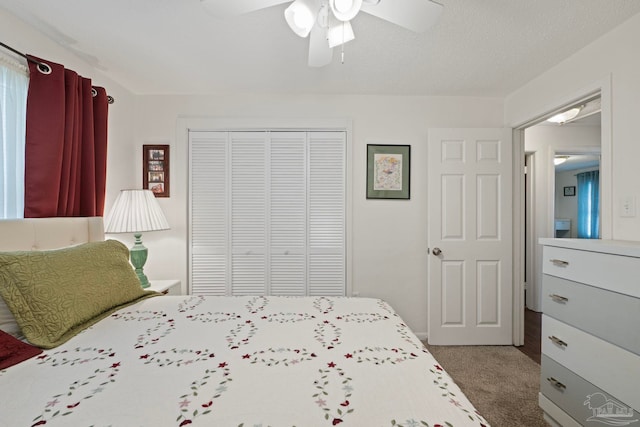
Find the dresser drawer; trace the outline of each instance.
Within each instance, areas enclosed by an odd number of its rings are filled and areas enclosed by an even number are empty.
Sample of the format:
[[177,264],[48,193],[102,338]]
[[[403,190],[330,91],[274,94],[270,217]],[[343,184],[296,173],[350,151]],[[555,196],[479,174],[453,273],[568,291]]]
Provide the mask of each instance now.
[[564,366],[591,383],[606,391],[613,391],[617,397],[636,410],[640,410],[640,393],[638,393],[638,382],[640,378],[640,356],[623,349],[548,316],[542,315],[542,353]]
[[[590,422],[602,422],[606,414],[598,414],[594,409],[606,404],[608,399],[614,407],[623,408],[629,408],[629,405],[597,387],[548,357],[543,355],[541,359],[541,373],[540,390],[542,394],[582,425],[586,425]],[[628,412],[631,416],[628,421],[639,418],[630,408]],[[597,396],[589,397],[600,392],[603,396]]]
[[578,282],[640,298],[640,258],[556,247],[552,246],[545,246],[543,250],[543,273],[554,276]]
[[640,298],[636,298],[548,275],[543,276],[543,291],[542,308],[544,313],[549,316],[587,332],[623,348],[640,355],[640,334],[637,329],[640,324]]

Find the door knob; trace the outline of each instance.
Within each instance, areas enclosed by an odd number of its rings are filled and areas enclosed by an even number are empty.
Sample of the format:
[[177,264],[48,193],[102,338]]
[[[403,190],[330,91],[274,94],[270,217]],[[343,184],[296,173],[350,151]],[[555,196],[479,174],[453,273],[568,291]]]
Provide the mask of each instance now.
[[433,255],[438,256],[442,253],[441,249],[437,247],[434,247],[432,251]]

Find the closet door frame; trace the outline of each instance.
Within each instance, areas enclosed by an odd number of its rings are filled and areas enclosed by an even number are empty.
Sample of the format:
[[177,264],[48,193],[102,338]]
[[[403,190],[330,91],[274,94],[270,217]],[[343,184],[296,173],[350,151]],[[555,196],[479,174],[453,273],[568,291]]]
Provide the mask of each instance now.
[[[177,158],[173,161],[183,164],[190,169],[189,132],[194,131],[216,131],[220,132],[235,131],[243,132],[248,131],[341,131],[346,133],[345,172],[345,259],[346,279],[345,296],[353,296],[352,271],[352,216],[353,197],[352,128],[352,120],[348,118],[248,118],[202,117],[179,117],[177,123],[176,143],[180,146],[187,148],[180,151],[187,157],[182,159]],[[185,238],[187,249],[187,256],[188,276],[187,291],[191,294],[192,270],[191,261],[192,257],[190,239],[192,232],[192,226],[189,214],[191,210],[191,199],[187,196],[187,226]],[[190,191],[188,181],[184,183],[185,195],[190,195]],[[174,181],[174,189],[180,184]]]

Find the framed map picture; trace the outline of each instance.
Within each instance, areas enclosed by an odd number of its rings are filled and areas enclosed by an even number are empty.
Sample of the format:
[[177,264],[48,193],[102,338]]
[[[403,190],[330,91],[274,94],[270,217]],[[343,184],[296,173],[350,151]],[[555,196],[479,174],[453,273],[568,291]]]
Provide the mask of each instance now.
[[387,145],[367,144],[367,199],[410,199],[410,145]]
[[156,197],[169,197],[169,192],[170,188],[169,184],[170,180],[169,169],[169,145],[143,145],[143,189],[148,189],[152,191]]

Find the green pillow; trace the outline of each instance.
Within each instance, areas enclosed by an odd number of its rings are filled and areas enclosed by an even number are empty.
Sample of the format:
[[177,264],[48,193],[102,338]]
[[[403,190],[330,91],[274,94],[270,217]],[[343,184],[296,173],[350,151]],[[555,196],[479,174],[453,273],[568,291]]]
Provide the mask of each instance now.
[[143,290],[137,277],[128,261],[129,251],[123,243],[113,240],[106,240],[56,250],[36,251],[0,252],[0,294],[13,314],[24,335],[31,344],[44,348],[53,348],[65,342],[81,331],[121,308],[148,297],[160,295],[156,292]]

